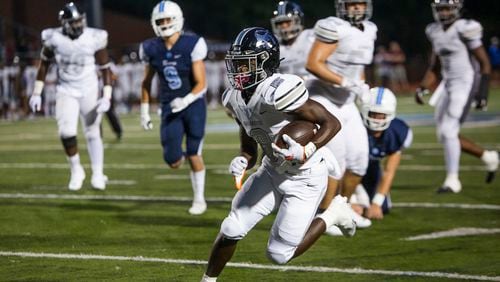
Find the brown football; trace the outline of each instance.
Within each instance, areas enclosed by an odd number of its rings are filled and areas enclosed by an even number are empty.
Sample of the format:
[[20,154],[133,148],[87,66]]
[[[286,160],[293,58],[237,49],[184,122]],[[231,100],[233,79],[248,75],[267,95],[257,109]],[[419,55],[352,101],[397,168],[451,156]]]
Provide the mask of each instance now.
[[313,139],[314,135],[316,134],[317,128],[315,124],[311,122],[302,120],[296,120],[291,122],[281,129],[278,134],[275,142],[278,147],[283,148],[287,148],[288,146],[282,138],[282,134],[286,134],[300,144],[304,146]]

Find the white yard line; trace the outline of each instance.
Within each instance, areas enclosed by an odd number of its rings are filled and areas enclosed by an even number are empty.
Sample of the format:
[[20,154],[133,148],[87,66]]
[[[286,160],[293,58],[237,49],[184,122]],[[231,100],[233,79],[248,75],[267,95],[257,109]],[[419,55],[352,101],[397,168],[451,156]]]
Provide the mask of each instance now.
[[[0,169],[32,169],[36,168],[57,169],[68,169],[68,163],[0,163]],[[130,164],[118,163],[106,163],[104,166],[105,169],[117,169],[121,170],[128,169],[138,170],[161,169],[168,169],[167,164],[149,164],[139,163],[135,164],[129,163]],[[399,170],[404,171],[445,171],[445,165],[400,165]],[[460,171],[484,171],[485,169],[483,165],[464,165],[460,167]],[[206,169],[226,170],[229,164],[216,164],[206,165]],[[189,166],[185,165],[179,169],[189,169]],[[91,167],[87,164],[82,164],[86,169]]]
[[465,227],[461,228],[457,228],[449,230],[437,232],[432,232],[432,233],[409,237],[402,239],[407,241],[426,240],[443,238],[456,237],[465,236],[480,235],[484,235],[500,233],[500,228],[468,228]]
[[[470,275],[457,273],[435,272],[408,271],[396,270],[381,270],[373,269],[351,268],[320,267],[318,266],[286,266],[246,263],[228,262],[227,266],[235,268],[260,269],[282,271],[314,272],[319,273],[344,273],[353,274],[376,275],[399,276],[424,277],[458,279],[488,281],[500,281],[500,276]],[[86,254],[36,253],[30,252],[20,252],[0,251],[0,256],[9,257],[38,258],[61,259],[88,260],[121,261],[148,262],[188,265],[206,265],[208,261],[197,260],[158,258],[138,256],[133,257],[125,256],[113,256]]]
[[[86,195],[64,194],[44,194],[8,193],[0,193],[0,199],[41,199],[64,200],[91,200],[114,201],[134,201],[157,202],[191,202],[193,198],[189,197],[155,196],[125,195]],[[393,207],[400,208],[441,208],[464,209],[493,210],[500,210],[500,205],[476,204],[444,203],[427,203],[423,202],[419,203],[403,202],[398,203],[393,203]],[[232,201],[232,197],[207,197],[206,202],[222,202],[229,203]]]

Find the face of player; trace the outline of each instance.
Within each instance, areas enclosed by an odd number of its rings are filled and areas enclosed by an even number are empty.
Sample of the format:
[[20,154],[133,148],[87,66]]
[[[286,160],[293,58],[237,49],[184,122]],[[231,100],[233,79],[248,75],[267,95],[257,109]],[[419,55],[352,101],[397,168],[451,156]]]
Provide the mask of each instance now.
[[166,25],[170,25],[172,22],[173,21],[172,18],[161,18],[163,19],[159,19],[155,21],[156,23],[156,25],[161,26]]
[[364,15],[367,8],[367,4],[364,2],[353,2],[351,3],[346,3],[346,9],[349,15],[352,16]]
[[[371,122],[375,122],[379,121],[381,123],[385,123],[385,120],[387,115],[383,113],[373,112],[369,112],[368,115],[371,118],[375,120]],[[376,131],[370,130],[374,136],[375,135],[377,137],[381,135],[383,131]]]
[[445,5],[436,7],[439,17],[441,20],[442,21],[446,21],[452,18],[453,16],[453,12],[452,10],[453,8],[449,6],[443,6]]
[[290,20],[285,20],[287,21],[282,21],[275,24],[277,25],[279,29],[283,30],[287,30],[291,27],[292,23],[292,21]]

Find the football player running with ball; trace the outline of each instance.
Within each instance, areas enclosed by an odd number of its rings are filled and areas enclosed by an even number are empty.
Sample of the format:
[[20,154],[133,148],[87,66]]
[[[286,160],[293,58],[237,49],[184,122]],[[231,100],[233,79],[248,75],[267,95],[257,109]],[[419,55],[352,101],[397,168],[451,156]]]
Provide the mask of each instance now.
[[[345,198],[338,196],[322,214],[315,216],[317,209],[326,189],[328,170],[321,148],[340,130],[340,122],[322,106],[310,99],[303,80],[298,76],[286,74],[275,74],[280,62],[279,43],[273,34],[266,29],[255,27],[242,30],[232,44],[226,56],[227,74],[232,86],[223,93],[223,103],[233,115],[240,126],[241,154],[233,159],[230,165],[230,172],[238,178],[257,163],[257,145],[262,148],[264,155],[261,166],[246,181],[234,197],[230,213],[224,220],[211,252],[206,272],[201,281],[215,281],[235,251],[238,241],[244,238],[254,226],[273,211],[278,210],[267,246],[267,256],[275,263],[284,264],[305,252],[324,232],[330,225],[338,225],[348,237],[354,235],[355,226]],[[288,148],[279,148],[273,143],[279,131],[292,120],[305,120],[319,125],[319,129],[311,141],[304,146],[283,135]]]
[[[104,152],[100,129],[100,124],[103,113],[109,110],[112,90],[108,54],[106,49],[108,38],[107,31],[87,27],[85,16],[74,3],[68,3],[59,13],[59,17],[62,27],[45,29],[41,33],[42,40],[41,63],[38,70],[33,92],[29,102],[32,111],[40,111],[42,106],[41,96],[47,74],[52,60],[55,59],[58,67],[58,79],[56,99],[56,118],[58,126],[58,131],[70,166],[71,176],[68,188],[73,191],[81,189],[85,176],[85,172],[81,164],[77,143],[77,137],[78,118],[81,117],[89,155],[91,162],[92,175],[91,182],[92,187],[99,190],[105,190],[107,178],[103,173],[103,166]],[[98,80],[96,64],[102,73],[103,84],[102,97],[98,97]]]
[[[144,41],[140,47],[140,58],[146,65],[144,79],[142,85],[141,114],[141,124],[146,131],[153,128],[149,111],[149,105],[152,79],[157,72],[160,82],[160,92],[159,97],[161,109],[161,123],[160,130],[164,161],[172,168],[176,169],[181,166],[186,155],[191,167],[190,175],[194,197],[192,204],[188,212],[193,215],[199,215],[205,213],[207,206],[204,196],[205,180],[205,166],[201,155],[206,121],[206,103],[205,99],[206,85],[206,77],[204,61],[207,54],[207,46],[203,38],[193,34],[187,34],[182,31],[184,20],[182,10],[174,1],[162,1],[154,7],[151,18],[151,23],[157,37]],[[183,152],[182,143],[184,135],[186,138],[186,153]]]
[[[468,113],[470,103],[474,101],[477,109],[486,109],[488,95],[491,67],[488,56],[482,43],[482,26],[477,21],[460,18],[460,11],[463,4],[463,0],[433,0],[431,4],[434,16],[435,22],[428,25],[425,32],[432,45],[431,63],[421,83],[421,87],[416,92],[416,102],[423,105],[422,98],[439,75],[439,68],[441,71],[442,81],[431,99],[435,101],[435,117],[438,140],[443,144],[445,161],[447,174],[444,182],[437,192],[450,192],[457,193],[461,191],[462,187],[459,177],[460,156],[462,151],[481,159],[486,166],[488,171],[486,182],[491,182],[498,167],[499,161],[498,152],[486,150],[460,134],[460,128]],[[475,72],[471,57],[479,62],[481,76],[478,89],[474,89]]]

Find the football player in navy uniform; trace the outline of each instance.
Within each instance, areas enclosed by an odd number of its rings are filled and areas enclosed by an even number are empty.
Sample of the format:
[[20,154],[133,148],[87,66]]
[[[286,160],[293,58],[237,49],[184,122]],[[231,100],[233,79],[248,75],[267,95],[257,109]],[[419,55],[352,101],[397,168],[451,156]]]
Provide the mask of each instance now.
[[[104,152],[100,129],[101,115],[109,110],[112,93],[110,66],[107,50],[108,34],[105,30],[87,27],[85,14],[81,12],[75,4],[71,2],[65,5],[59,13],[59,17],[62,27],[46,29],[42,31],[42,40],[41,63],[38,69],[33,92],[29,102],[30,106],[34,112],[41,110],[42,104],[41,96],[44,85],[52,60],[56,59],[58,80],[56,90],[56,118],[60,137],[70,166],[71,174],[70,181],[68,185],[69,190],[74,191],[81,189],[85,176],[85,172],[81,164],[77,143],[77,130],[79,117],[82,118],[92,172],[91,184],[94,189],[105,190],[107,178],[103,173]],[[102,97],[99,97],[97,67],[101,70],[103,83],[102,92]]]
[[[368,131],[369,143],[369,165],[366,173],[362,179],[361,185],[357,187],[355,195],[359,195],[358,189],[364,189],[367,193],[369,198],[369,202],[365,204],[366,209],[365,216],[372,219],[382,219],[384,213],[388,212],[391,204],[389,194],[392,184],[401,160],[402,150],[409,147],[412,143],[413,137],[412,131],[404,121],[396,117],[396,109],[397,103],[395,95],[388,88],[377,87],[371,89],[367,97],[363,98],[361,106],[361,114],[365,125]],[[385,158],[385,164],[382,168],[381,161]],[[361,200],[359,196],[357,200]]]
[[[474,20],[460,18],[460,11],[463,4],[463,0],[432,0],[431,5],[435,21],[428,25],[425,32],[432,45],[431,63],[416,93],[416,102],[423,105],[423,96],[430,91],[426,90],[441,76],[442,80],[428,104],[436,106],[435,110],[436,130],[439,141],[443,144],[447,176],[437,192],[450,192],[457,193],[461,191],[462,185],[459,176],[460,157],[462,151],[482,160],[487,170],[486,183],[492,182],[499,165],[499,153],[493,150],[487,150],[460,134],[460,129],[468,114],[471,102],[474,102],[477,109],[486,110],[491,70],[491,65],[486,51],[482,43],[483,28],[480,23]],[[479,62],[480,81],[474,81],[477,73],[473,61]],[[479,86],[476,90],[475,84]]]
[[[161,123],[160,130],[164,161],[172,168],[178,168],[182,165],[185,154],[192,168],[190,175],[193,189],[194,197],[189,213],[195,215],[204,213],[207,206],[204,198],[205,176],[205,167],[201,153],[205,130],[206,116],[206,103],[205,99],[206,85],[206,78],[204,60],[207,54],[207,46],[203,38],[193,34],[183,33],[182,29],[184,21],[182,10],[174,1],[161,1],[154,7],[151,18],[151,23],[157,37],[146,40],[140,45],[140,56],[142,61],[146,63],[145,75],[142,85],[141,116],[141,124],[146,131],[153,128],[149,112],[149,105],[152,81],[156,72],[159,76],[160,88],[159,100],[161,108]],[[186,139],[186,153],[182,149],[182,142],[184,135]]]
[[[324,152],[331,153],[324,146],[340,129],[340,122],[321,105],[310,99],[304,82],[299,76],[287,74],[276,74],[280,60],[279,43],[273,34],[266,29],[255,27],[242,30],[232,44],[226,56],[227,75],[232,86],[225,91],[222,97],[224,105],[236,119],[240,127],[241,154],[230,163],[229,170],[234,177],[239,177],[254,166],[257,160],[257,146],[260,145],[264,154],[261,166],[244,182],[243,186],[235,195],[230,212],[221,225],[220,232],[215,241],[202,281],[215,281],[235,251],[238,241],[244,238],[254,226],[273,211],[277,209],[277,215],[272,227],[267,247],[267,256],[275,263],[284,264],[305,252],[323,234],[327,227],[337,225],[348,236],[354,235],[356,225],[353,220],[345,197],[337,196],[322,214],[315,216],[318,206],[326,190],[328,170]],[[273,143],[281,129],[293,120],[306,120],[321,126],[310,142],[303,146],[286,135],[282,135],[289,148],[280,148]]]

